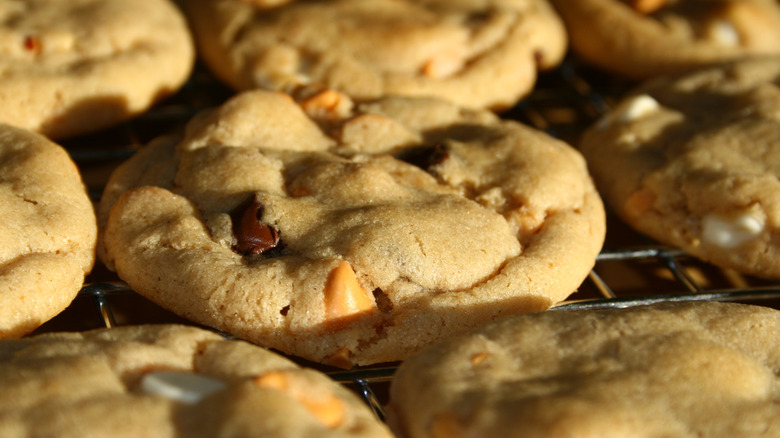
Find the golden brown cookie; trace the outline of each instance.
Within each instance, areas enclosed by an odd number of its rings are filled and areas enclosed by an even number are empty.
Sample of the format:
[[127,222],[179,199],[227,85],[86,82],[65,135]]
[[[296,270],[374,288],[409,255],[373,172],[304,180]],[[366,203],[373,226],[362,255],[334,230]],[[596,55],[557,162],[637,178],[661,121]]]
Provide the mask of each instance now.
[[259,90],[240,94],[222,107],[191,122],[183,139],[163,138],[139,153],[114,173],[101,202],[101,222],[104,226],[103,260],[140,293],[187,318],[222,329],[245,339],[313,360],[346,366],[397,360],[431,342],[511,313],[543,310],[574,292],[591,269],[604,237],[604,212],[581,157],[572,147],[516,122],[502,121],[486,110],[467,110],[444,101],[415,98],[389,98],[350,106],[348,97],[330,91],[328,95],[347,108],[340,116],[309,105],[302,108],[285,94]]
[[663,243],[681,248],[693,255],[721,266],[764,277],[780,278],[780,157],[778,124],[780,117],[780,57],[726,65],[648,83],[630,94],[582,137],[581,146],[595,180],[606,201],[622,219],[643,233]]
[[78,171],[65,150],[40,135],[7,125],[0,125],[0,222],[0,267],[0,338],[16,337],[30,332],[66,308],[76,296],[94,263],[97,232],[95,213]]
[[42,436],[71,437],[244,437],[359,437],[388,438],[392,435],[355,394],[317,371],[303,368],[275,354],[245,342],[225,339],[214,333],[193,327],[173,325],[148,325],[103,329],[80,333],[51,333],[23,339],[0,341],[0,437]]
[[194,59],[194,48],[183,15],[167,0],[77,0],[65,1],[43,0],[9,1],[0,2],[0,70],[2,77],[0,84],[0,122],[40,132],[52,138],[71,136],[101,129],[138,114],[163,97],[172,93],[182,85],[189,75]]
[[201,55],[208,66],[226,83],[239,90],[261,87],[293,93],[300,87],[320,89],[323,85],[344,92],[356,99],[371,99],[390,94],[440,97],[467,107],[508,108],[531,90],[535,82],[538,68],[550,68],[560,61],[566,49],[566,37],[563,25],[546,0],[492,0],[488,1],[410,0],[261,1],[221,0],[214,1],[186,0],[184,4]]
[[636,79],[641,79],[690,70],[694,68],[757,55],[780,54],[780,4],[775,0],[551,0],[566,23],[573,51],[587,61],[610,72]]
[[780,401],[778,369],[780,365],[780,311],[765,307],[709,302],[667,303],[623,309],[571,311],[551,311],[507,319],[462,337],[435,345],[401,364],[391,385],[388,418],[399,438],[514,437],[534,438],[549,437],[759,437],[776,436],[780,431]]

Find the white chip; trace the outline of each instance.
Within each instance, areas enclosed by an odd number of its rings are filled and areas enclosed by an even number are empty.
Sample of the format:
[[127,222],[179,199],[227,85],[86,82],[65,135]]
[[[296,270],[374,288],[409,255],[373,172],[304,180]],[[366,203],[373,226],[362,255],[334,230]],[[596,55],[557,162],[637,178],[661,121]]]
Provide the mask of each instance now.
[[596,125],[598,129],[604,129],[609,125],[615,122],[626,123],[642,118],[658,110],[661,106],[654,98],[646,94],[642,94],[630,98],[619,105],[614,111],[603,118]]
[[639,119],[648,115],[660,108],[660,104],[655,99],[648,95],[638,95],[626,102],[619,120],[625,123]]
[[702,239],[707,243],[724,248],[734,248],[756,237],[763,231],[765,224],[764,218],[754,208],[747,211],[729,216],[714,214],[710,214],[705,216],[702,221]]
[[189,404],[193,404],[198,402],[205,397],[226,387],[225,382],[193,373],[179,372],[161,371],[148,373],[144,375],[141,381],[141,389],[145,394],[160,396],[173,400]]
[[709,37],[720,45],[730,47],[735,47],[739,45],[740,41],[740,36],[736,29],[732,24],[732,23],[726,20],[718,20],[711,25],[709,29]]

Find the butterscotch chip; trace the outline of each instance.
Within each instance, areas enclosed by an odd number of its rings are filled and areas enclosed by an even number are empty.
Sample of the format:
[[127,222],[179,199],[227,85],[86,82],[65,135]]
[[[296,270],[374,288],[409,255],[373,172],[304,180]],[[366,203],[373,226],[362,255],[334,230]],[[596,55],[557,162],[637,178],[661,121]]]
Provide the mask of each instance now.
[[563,25],[546,0],[522,0],[475,2],[374,0],[370,1],[339,0],[324,2],[305,0],[288,1],[274,8],[244,0],[223,0],[215,1],[187,0],[182,3],[190,21],[200,54],[207,65],[226,83],[239,91],[261,87],[293,93],[299,87],[319,86],[338,90],[358,100],[373,99],[385,95],[395,94],[444,98],[464,106],[501,109],[510,107],[533,88],[538,69],[548,69],[558,64],[566,51],[566,36]]
[[72,136],[104,128],[143,112],[160,99],[178,89],[188,77],[194,61],[194,49],[185,20],[176,7],[168,0],[76,0],[70,1],[31,0],[27,1],[5,1],[0,4],[0,71],[2,75],[0,94],[3,104],[0,108],[0,122],[40,132],[51,138]]
[[336,428],[345,421],[345,407],[343,402],[337,397],[326,391],[313,392],[311,388],[312,382],[310,377],[302,373],[295,373],[284,371],[273,371],[257,377],[254,381],[259,387],[274,389],[282,392],[301,403],[316,419],[329,428]]
[[342,321],[346,318],[358,315],[365,312],[372,312],[376,306],[366,290],[359,283],[355,273],[349,263],[345,261],[341,261],[330,273],[324,287],[325,315],[327,320],[333,322]]
[[472,364],[476,366],[480,364],[486,360],[490,354],[486,352],[478,352],[480,353],[475,353],[470,359]]
[[317,436],[391,438],[391,433],[353,392],[319,372],[303,368],[276,354],[243,341],[227,340],[212,332],[190,326],[170,325],[129,326],[78,333],[58,332],[16,340],[0,340],[0,436],[111,437],[274,437],[308,437]]
[[780,57],[738,62],[648,83],[631,93],[582,137],[581,147],[601,193],[621,218],[636,229],[662,243],[683,249],[690,254],[723,267],[758,276],[780,278],[780,179],[777,124],[780,120]]
[[[580,154],[569,146],[519,123],[503,121],[487,110],[468,110],[440,100],[396,97],[358,103],[346,119],[316,119],[281,93],[256,90],[240,94],[207,116],[191,121],[183,140],[154,142],[118,169],[109,182],[99,208],[103,230],[102,257],[133,289],[183,316],[259,344],[312,360],[342,366],[399,360],[427,344],[511,313],[543,310],[574,292],[591,269],[604,237],[604,212]],[[248,217],[264,243],[274,234],[280,243],[270,251],[241,252],[235,243],[245,240],[244,228],[231,225]],[[351,129],[339,130],[356,122],[360,135]],[[400,141],[392,141],[391,131],[402,133]],[[250,204],[249,214],[235,214]]]
[[667,4],[667,0],[623,0],[628,4],[637,11],[644,14],[649,14],[655,12]]
[[[468,335],[440,343],[403,362],[391,382],[388,419],[397,435],[408,438],[521,436],[530,438],[553,437],[686,437],[764,437],[780,428],[780,395],[778,391],[780,312],[771,308],[727,303],[668,303],[624,309],[580,311],[553,311],[518,316],[481,328]],[[486,351],[491,354],[476,365],[471,358]]]
[[630,215],[634,217],[638,217],[647,213],[652,209],[654,204],[657,199],[657,195],[648,189],[642,189],[631,194],[626,201],[624,209],[626,215]]
[[345,95],[330,89],[326,89],[315,92],[312,96],[303,95],[299,97],[303,109],[314,118],[329,119],[337,119],[348,115],[352,108],[353,102]]
[[774,0],[723,0],[701,1],[679,0],[551,0],[566,24],[573,51],[588,62],[611,73],[616,73],[634,79],[641,79],[681,72],[722,62],[764,55],[780,54],[780,4]]
[[65,150],[38,134],[5,125],[0,125],[0,211],[0,302],[0,338],[17,337],[30,332],[62,311],[70,304],[82,286],[86,274],[90,272],[94,263],[97,229],[94,210],[77,169]]

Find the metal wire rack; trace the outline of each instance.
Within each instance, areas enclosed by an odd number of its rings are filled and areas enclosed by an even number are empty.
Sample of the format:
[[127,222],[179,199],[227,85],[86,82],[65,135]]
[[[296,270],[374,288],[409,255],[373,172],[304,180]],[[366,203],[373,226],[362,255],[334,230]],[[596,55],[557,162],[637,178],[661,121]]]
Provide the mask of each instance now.
[[[677,250],[660,246],[633,232],[611,215],[608,219],[607,241],[589,277],[571,299],[553,307],[552,311],[633,306],[664,301],[683,301],[700,300],[750,302],[780,309],[780,284],[745,276],[698,261]],[[108,131],[67,141],[63,144],[77,163],[93,198],[97,202],[110,172],[142,145],[157,136],[182,126],[196,111],[222,103],[233,93],[220,84],[202,68],[196,68],[192,78],[181,91],[146,114]],[[634,84],[603,75],[580,64],[574,59],[567,59],[556,70],[542,74],[533,93],[501,116],[534,126],[575,145],[579,134],[602,114]],[[81,330],[137,323],[175,322],[189,323],[145,300],[99,264],[87,280],[75,302],[64,312],[42,327],[39,331]],[[325,370],[332,378],[352,387],[374,411],[380,419],[384,419],[381,394],[395,371],[395,364],[343,371]]]

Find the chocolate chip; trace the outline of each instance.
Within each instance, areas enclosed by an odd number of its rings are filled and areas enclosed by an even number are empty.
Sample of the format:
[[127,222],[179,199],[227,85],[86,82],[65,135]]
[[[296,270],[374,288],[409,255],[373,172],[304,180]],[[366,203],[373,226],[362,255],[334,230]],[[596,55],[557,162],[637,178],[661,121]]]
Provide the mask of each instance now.
[[375,299],[376,304],[380,311],[384,313],[388,313],[392,311],[393,307],[393,304],[389,297],[387,296],[381,288],[375,288],[372,292]]
[[426,170],[436,165],[443,163],[449,156],[449,152],[446,147],[440,144],[438,144],[431,146],[422,146],[404,149],[396,157],[398,159]]
[[263,206],[259,203],[255,197],[247,204],[235,210],[231,215],[233,222],[233,232],[238,242],[233,246],[233,250],[243,255],[255,255],[262,254],[268,256],[277,256],[282,248],[279,231],[272,226],[262,222]]

